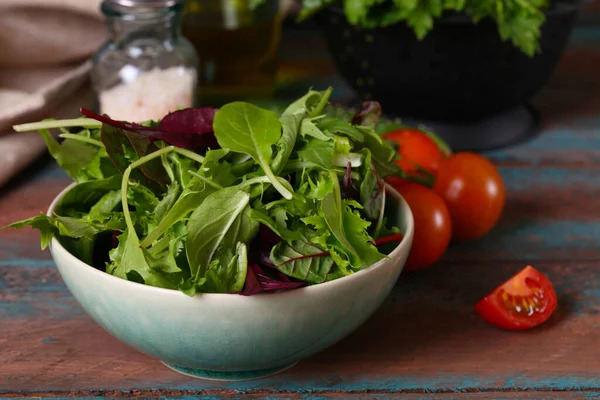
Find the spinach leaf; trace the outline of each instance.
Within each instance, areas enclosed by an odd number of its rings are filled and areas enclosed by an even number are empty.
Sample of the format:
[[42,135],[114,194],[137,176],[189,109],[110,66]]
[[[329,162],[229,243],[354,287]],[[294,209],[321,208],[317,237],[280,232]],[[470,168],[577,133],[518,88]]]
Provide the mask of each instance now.
[[192,214],[188,224],[188,235],[186,241],[186,251],[192,275],[196,275],[200,271],[198,276],[203,277],[215,253],[236,220],[249,203],[250,196],[236,187],[229,187],[217,191],[208,196]]
[[281,137],[281,124],[275,114],[270,111],[265,110],[248,103],[240,102],[234,102],[224,106],[216,113],[213,126],[219,144],[225,148],[250,155],[261,167],[275,189],[286,199],[292,199],[292,193],[280,183],[274,174],[269,164],[272,156],[272,147]]

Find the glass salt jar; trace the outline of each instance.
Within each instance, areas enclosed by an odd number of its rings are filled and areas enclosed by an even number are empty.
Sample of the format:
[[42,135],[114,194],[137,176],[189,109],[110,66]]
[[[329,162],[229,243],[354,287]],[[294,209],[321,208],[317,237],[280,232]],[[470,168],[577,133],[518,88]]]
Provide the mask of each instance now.
[[181,21],[185,0],[104,0],[101,6],[108,33],[108,40],[93,57],[91,79],[96,97],[96,109],[114,119],[138,122],[160,119],[170,112],[183,108],[195,106],[197,101],[198,59],[196,51],[189,41],[181,35]]

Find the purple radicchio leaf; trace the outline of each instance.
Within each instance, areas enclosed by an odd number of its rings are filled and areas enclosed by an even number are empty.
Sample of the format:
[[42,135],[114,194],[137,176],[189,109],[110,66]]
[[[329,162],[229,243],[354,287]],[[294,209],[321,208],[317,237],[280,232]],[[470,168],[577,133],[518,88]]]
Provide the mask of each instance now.
[[352,124],[354,125],[369,126],[373,128],[376,126],[382,113],[382,109],[379,102],[375,101],[366,101],[362,103],[363,109],[355,113],[352,119]]
[[248,266],[246,279],[243,290],[239,293],[240,295],[249,296],[257,294],[261,292],[262,288],[258,279],[257,274],[255,271],[254,264],[251,264]]
[[360,200],[360,194],[358,190],[352,181],[351,174],[352,170],[351,164],[352,163],[348,162],[344,176],[342,182],[340,189],[341,189],[341,195],[343,199],[350,199],[358,201]]
[[248,270],[246,280],[243,291],[239,293],[240,295],[249,296],[257,294],[261,292],[269,292],[290,290],[305,286],[304,282],[293,281],[283,274],[278,271],[274,274],[269,274],[258,265],[256,264],[250,264]]
[[104,124],[139,134],[150,139],[151,141],[160,140],[175,146],[195,150],[203,150],[209,147],[214,149],[219,147],[212,129],[212,123],[217,109],[213,108],[189,108],[177,111],[169,114],[162,119],[158,127],[147,127],[136,123],[114,120],[106,116],[97,114],[82,107],[79,112],[88,117],[99,121]]
[[[216,108],[202,107],[204,108],[188,108],[170,113],[162,119],[158,127],[163,132],[165,132],[165,138],[160,140],[168,142],[167,138],[173,140],[172,137],[191,148],[216,149],[220,148],[213,131],[213,123],[214,117],[218,109]],[[182,145],[170,143],[182,147],[187,147]]]
[[256,249],[256,250],[249,253],[249,263],[258,264],[272,268],[276,268],[275,267],[270,260],[269,256],[272,248],[281,241],[280,237],[264,224],[260,224],[258,233],[252,241],[251,248]]

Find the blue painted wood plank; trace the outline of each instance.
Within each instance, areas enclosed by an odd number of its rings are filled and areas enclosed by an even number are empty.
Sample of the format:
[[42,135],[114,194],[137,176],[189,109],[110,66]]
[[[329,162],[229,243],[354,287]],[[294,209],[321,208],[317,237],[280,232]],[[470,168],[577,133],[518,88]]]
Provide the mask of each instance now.
[[0,318],[0,341],[12,346],[0,346],[0,362],[4,366],[0,375],[0,393],[111,390],[154,390],[205,391],[209,395],[223,390],[244,393],[286,392],[317,395],[334,391],[345,392],[370,391],[385,393],[420,391],[429,392],[467,392],[479,390],[600,390],[600,344],[597,332],[600,325],[600,276],[597,272],[598,262],[565,264],[559,263],[541,263],[536,266],[554,282],[559,298],[559,308],[550,321],[539,329],[521,333],[504,332],[487,325],[473,311],[473,304],[492,288],[523,267],[518,263],[444,264],[423,273],[403,274],[392,294],[378,312],[352,335],[331,348],[302,362],[290,371],[275,377],[250,382],[218,383],[190,379],[171,372],[157,361],[137,352],[114,339],[79,310],[59,281],[54,269],[32,270],[24,267],[0,268],[4,286],[0,291],[9,301],[0,303],[1,310],[5,311],[17,306],[18,313],[4,313]]
[[[162,400],[189,400],[198,399],[207,400],[240,399],[280,400],[295,399],[309,399],[313,400],[340,399],[385,400],[393,398],[431,400],[442,399],[446,400],[463,399],[492,399],[496,400],[511,399],[534,399],[538,400],[555,399],[578,399],[583,400],[600,398],[600,392],[578,391],[557,391],[509,392],[503,391],[499,392],[491,391],[487,392],[459,393],[437,393],[433,394],[417,393],[408,393],[396,394],[392,393],[354,392],[314,392],[309,394],[301,393],[285,393],[264,395],[264,393],[243,393],[233,394],[229,392],[221,394],[212,394],[200,395],[192,392],[179,395],[172,394],[166,395],[157,395],[154,391],[144,395],[128,395],[127,398],[133,400],[151,399]],[[50,397],[35,397],[40,400],[62,400],[66,399],[87,400],[107,400],[113,397],[97,395],[88,396],[77,395]],[[23,397],[7,397],[4,399],[17,400]]]
[[561,122],[545,128],[541,134],[528,142],[502,150],[488,152],[484,154],[498,164],[517,163],[536,166],[542,164],[558,165],[571,164],[587,164],[600,162],[600,117],[584,117]]

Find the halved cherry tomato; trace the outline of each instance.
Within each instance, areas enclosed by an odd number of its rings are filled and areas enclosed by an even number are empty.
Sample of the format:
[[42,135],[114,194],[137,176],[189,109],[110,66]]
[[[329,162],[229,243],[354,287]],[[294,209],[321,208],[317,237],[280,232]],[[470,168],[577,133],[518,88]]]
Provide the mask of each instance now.
[[422,270],[428,268],[442,256],[448,247],[451,237],[451,225],[449,212],[443,200],[431,189],[419,184],[403,182],[397,185],[387,180],[403,197],[411,209],[414,219],[414,234],[413,241],[404,270],[409,271]]
[[500,218],[505,204],[505,187],[501,176],[495,166],[486,158],[478,154],[467,152],[461,152],[453,155],[443,161],[435,181],[434,189],[444,200],[451,215],[453,231],[453,239],[457,241],[466,241],[476,239],[483,236],[491,230]]
[[395,148],[401,159],[395,162],[408,174],[417,174],[420,167],[430,173],[436,175],[442,161],[445,157],[444,153],[435,141],[425,133],[420,130],[412,128],[402,128],[385,134],[381,137],[385,140],[391,143]]
[[557,305],[557,298],[553,286],[547,277],[531,266],[527,266],[493,291],[475,305],[476,312],[489,323],[497,327],[508,330],[525,330],[540,325],[549,319]]

